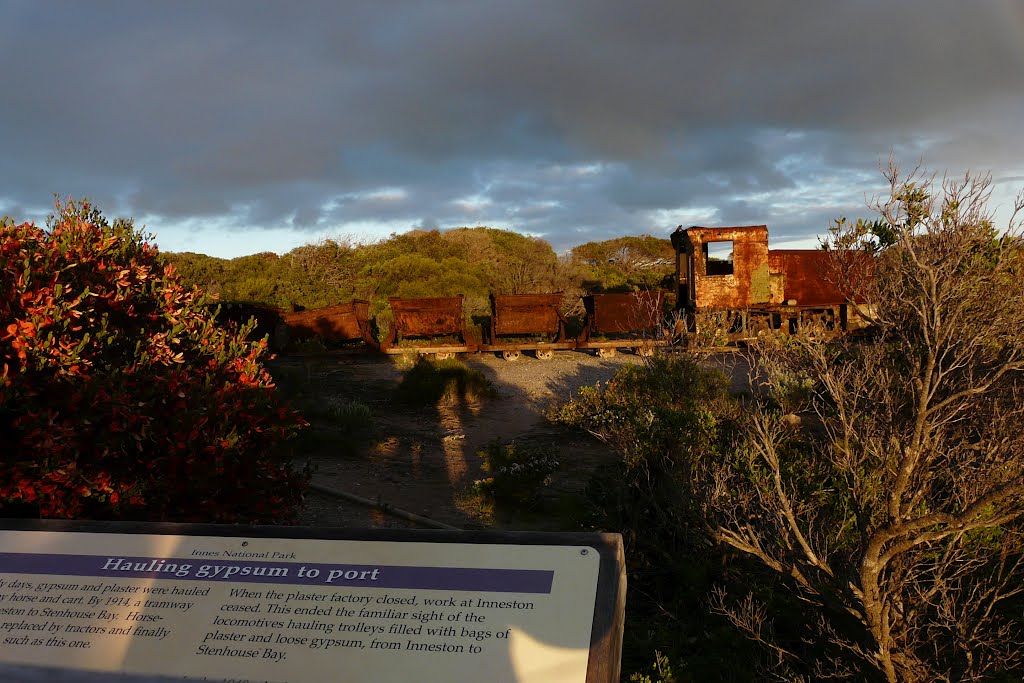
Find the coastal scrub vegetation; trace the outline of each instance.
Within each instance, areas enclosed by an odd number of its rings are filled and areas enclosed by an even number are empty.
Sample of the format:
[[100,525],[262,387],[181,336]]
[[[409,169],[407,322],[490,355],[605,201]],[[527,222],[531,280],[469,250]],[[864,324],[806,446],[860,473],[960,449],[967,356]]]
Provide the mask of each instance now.
[[[872,339],[762,338],[749,349],[749,392],[733,395],[712,372],[686,360],[658,360],[643,368],[626,370],[606,385],[589,389],[552,414],[557,421],[589,431],[616,448],[621,457],[615,472],[595,482],[595,510],[626,537],[635,590],[626,631],[635,653],[646,635],[655,666],[634,680],[703,680],[709,675],[740,680],[844,680],[900,682],[1018,680],[1022,666],[1024,595],[1024,330],[1024,246],[1016,216],[998,230],[989,209],[991,179],[975,176],[938,181],[917,171],[905,176],[892,166],[885,173],[891,190],[876,206],[881,221],[835,222],[824,245],[835,257],[828,276],[846,287],[872,325]],[[872,253],[873,278],[854,271],[866,261],[844,258],[848,248]],[[747,653],[721,639],[723,624],[748,638]]]
[[232,332],[217,325],[201,291],[182,284],[174,266],[166,263],[147,237],[128,220],[109,221],[87,202],[60,202],[45,228],[4,218],[0,223],[0,434],[0,514],[8,516],[220,522],[271,523],[292,518],[302,498],[308,474],[293,469],[282,446],[305,422],[282,399],[261,363],[266,344],[245,342],[246,327]]
[[361,299],[370,301],[372,317],[384,311],[388,297],[434,297],[464,294],[467,313],[474,316],[489,314],[488,294],[509,294],[563,291],[568,312],[579,305],[579,297],[587,292],[630,291],[667,287],[674,269],[673,250],[666,240],[649,236],[620,238],[581,245],[560,258],[546,241],[505,230],[479,227],[439,231],[413,230],[376,243],[359,244],[345,238],[327,239],[302,246],[280,256],[269,252],[227,260],[194,253],[172,253],[165,256],[179,270],[182,281],[219,296],[222,302],[237,301],[287,309],[292,305],[314,308]]
[[[892,166],[886,173],[891,193],[875,207],[891,234],[880,247],[876,231],[838,221],[825,242],[832,252],[855,246],[876,253],[874,275],[858,293],[876,332],[876,344],[842,340],[825,345],[798,337],[790,344],[760,347],[758,397],[748,408],[742,448],[731,459],[703,464],[696,479],[704,483],[703,511],[713,538],[776,574],[818,617],[802,635],[815,649],[798,653],[767,635],[768,620],[755,598],[736,604],[724,596],[713,604],[745,633],[811,675],[895,682],[984,680],[1021,666],[1024,536],[1024,430],[1024,247],[1015,213],[1004,230],[997,230],[989,208],[991,179],[972,175],[940,182],[917,171],[905,176]],[[779,378],[802,378],[810,384],[801,400],[793,401]],[[783,412],[800,416],[799,429],[785,423]]]

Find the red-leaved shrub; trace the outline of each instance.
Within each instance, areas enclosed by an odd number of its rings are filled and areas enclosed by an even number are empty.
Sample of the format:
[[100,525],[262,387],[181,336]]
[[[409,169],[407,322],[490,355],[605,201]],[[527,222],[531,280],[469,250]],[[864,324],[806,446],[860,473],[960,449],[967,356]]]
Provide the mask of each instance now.
[[229,331],[216,326],[199,290],[183,288],[173,270],[129,220],[110,223],[87,203],[70,201],[59,205],[47,228],[0,221],[0,516],[23,516],[259,523],[289,521],[300,503],[309,473],[293,470],[280,444],[306,423],[282,401],[260,361],[266,344],[244,342],[246,330]]

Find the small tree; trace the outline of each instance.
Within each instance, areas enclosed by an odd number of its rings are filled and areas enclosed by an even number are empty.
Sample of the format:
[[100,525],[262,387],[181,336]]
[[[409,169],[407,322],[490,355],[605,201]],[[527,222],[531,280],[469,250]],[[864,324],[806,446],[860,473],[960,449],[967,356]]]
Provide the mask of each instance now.
[[69,202],[59,208],[46,229],[7,220],[0,221],[0,434],[0,515],[268,523],[290,519],[301,499],[307,475],[294,471],[276,446],[304,424],[301,418],[281,401],[260,362],[266,343],[245,343],[247,329],[228,331],[216,326],[199,290],[182,288],[174,271],[129,220],[109,223],[87,203]]
[[[762,343],[757,358],[758,393],[750,409],[743,444],[732,458],[701,462],[697,480],[710,530],[720,542],[759,560],[816,609],[812,675],[893,681],[974,681],[1019,666],[1024,645],[1007,606],[1022,591],[1024,493],[1024,253],[1015,212],[1005,233],[996,232],[988,209],[990,179],[971,176],[938,184],[916,172],[905,178],[890,165],[891,194],[876,206],[892,238],[888,247],[871,238],[880,232],[839,220],[826,246],[847,248],[858,245],[876,253],[873,280],[859,292],[879,334],[875,343],[841,341],[825,344],[800,338]],[[793,661],[809,657],[771,639],[765,612],[752,600],[718,595],[716,606],[748,634]]]

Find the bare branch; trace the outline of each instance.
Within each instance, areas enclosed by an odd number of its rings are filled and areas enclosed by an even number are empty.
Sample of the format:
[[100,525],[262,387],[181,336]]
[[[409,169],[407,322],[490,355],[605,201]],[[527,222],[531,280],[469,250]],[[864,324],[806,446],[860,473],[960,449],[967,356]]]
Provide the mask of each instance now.
[[[1024,191],[1018,196],[1010,223],[998,233],[988,206],[993,184],[986,174],[938,180],[918,167],[905,175],[892,161],[884,171],[890,193],[874,206],[895,239],[872,256],[872,277],[854,283],[856,261],[847,250],[870,244],[869,224],[836,220],[824,245],[835,253],[836,269],[851,285],[852,298],[878,328],[878,344],[868,346],[842,339],[824,345],[800,338],[760,341],[751,360],[751,378],[757,389],[746,411],[745,457],[706,466],[708,522],[717,539],[785,577],[806,600],[824,610],[818,634],[848,656],[835,670],[821,664],[820,674],[863,676],[869,671],[890,681],[976,680],[1021,663],[1022,640],[999,606],[1024,592],[1024,543],[1016,530],[1024,518],[1024,331],[1024,238],[1021,234]],[[750,600],[729,604],[721,593],[716,607],[749,637],[770,647],[766,617]],[[773,650],[781,659],[795,655],[787,647]],[[852,625],[835,621],[853,617]]]

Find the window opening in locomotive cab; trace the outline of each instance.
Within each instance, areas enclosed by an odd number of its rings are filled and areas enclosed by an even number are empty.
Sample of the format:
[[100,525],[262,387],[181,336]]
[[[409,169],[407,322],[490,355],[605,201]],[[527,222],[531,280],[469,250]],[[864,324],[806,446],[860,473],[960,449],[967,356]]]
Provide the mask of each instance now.
[[718,241],[716,242],[708,242],[703,245],[706,267],[707,276],[734,275],[734,264],[733,241]]

